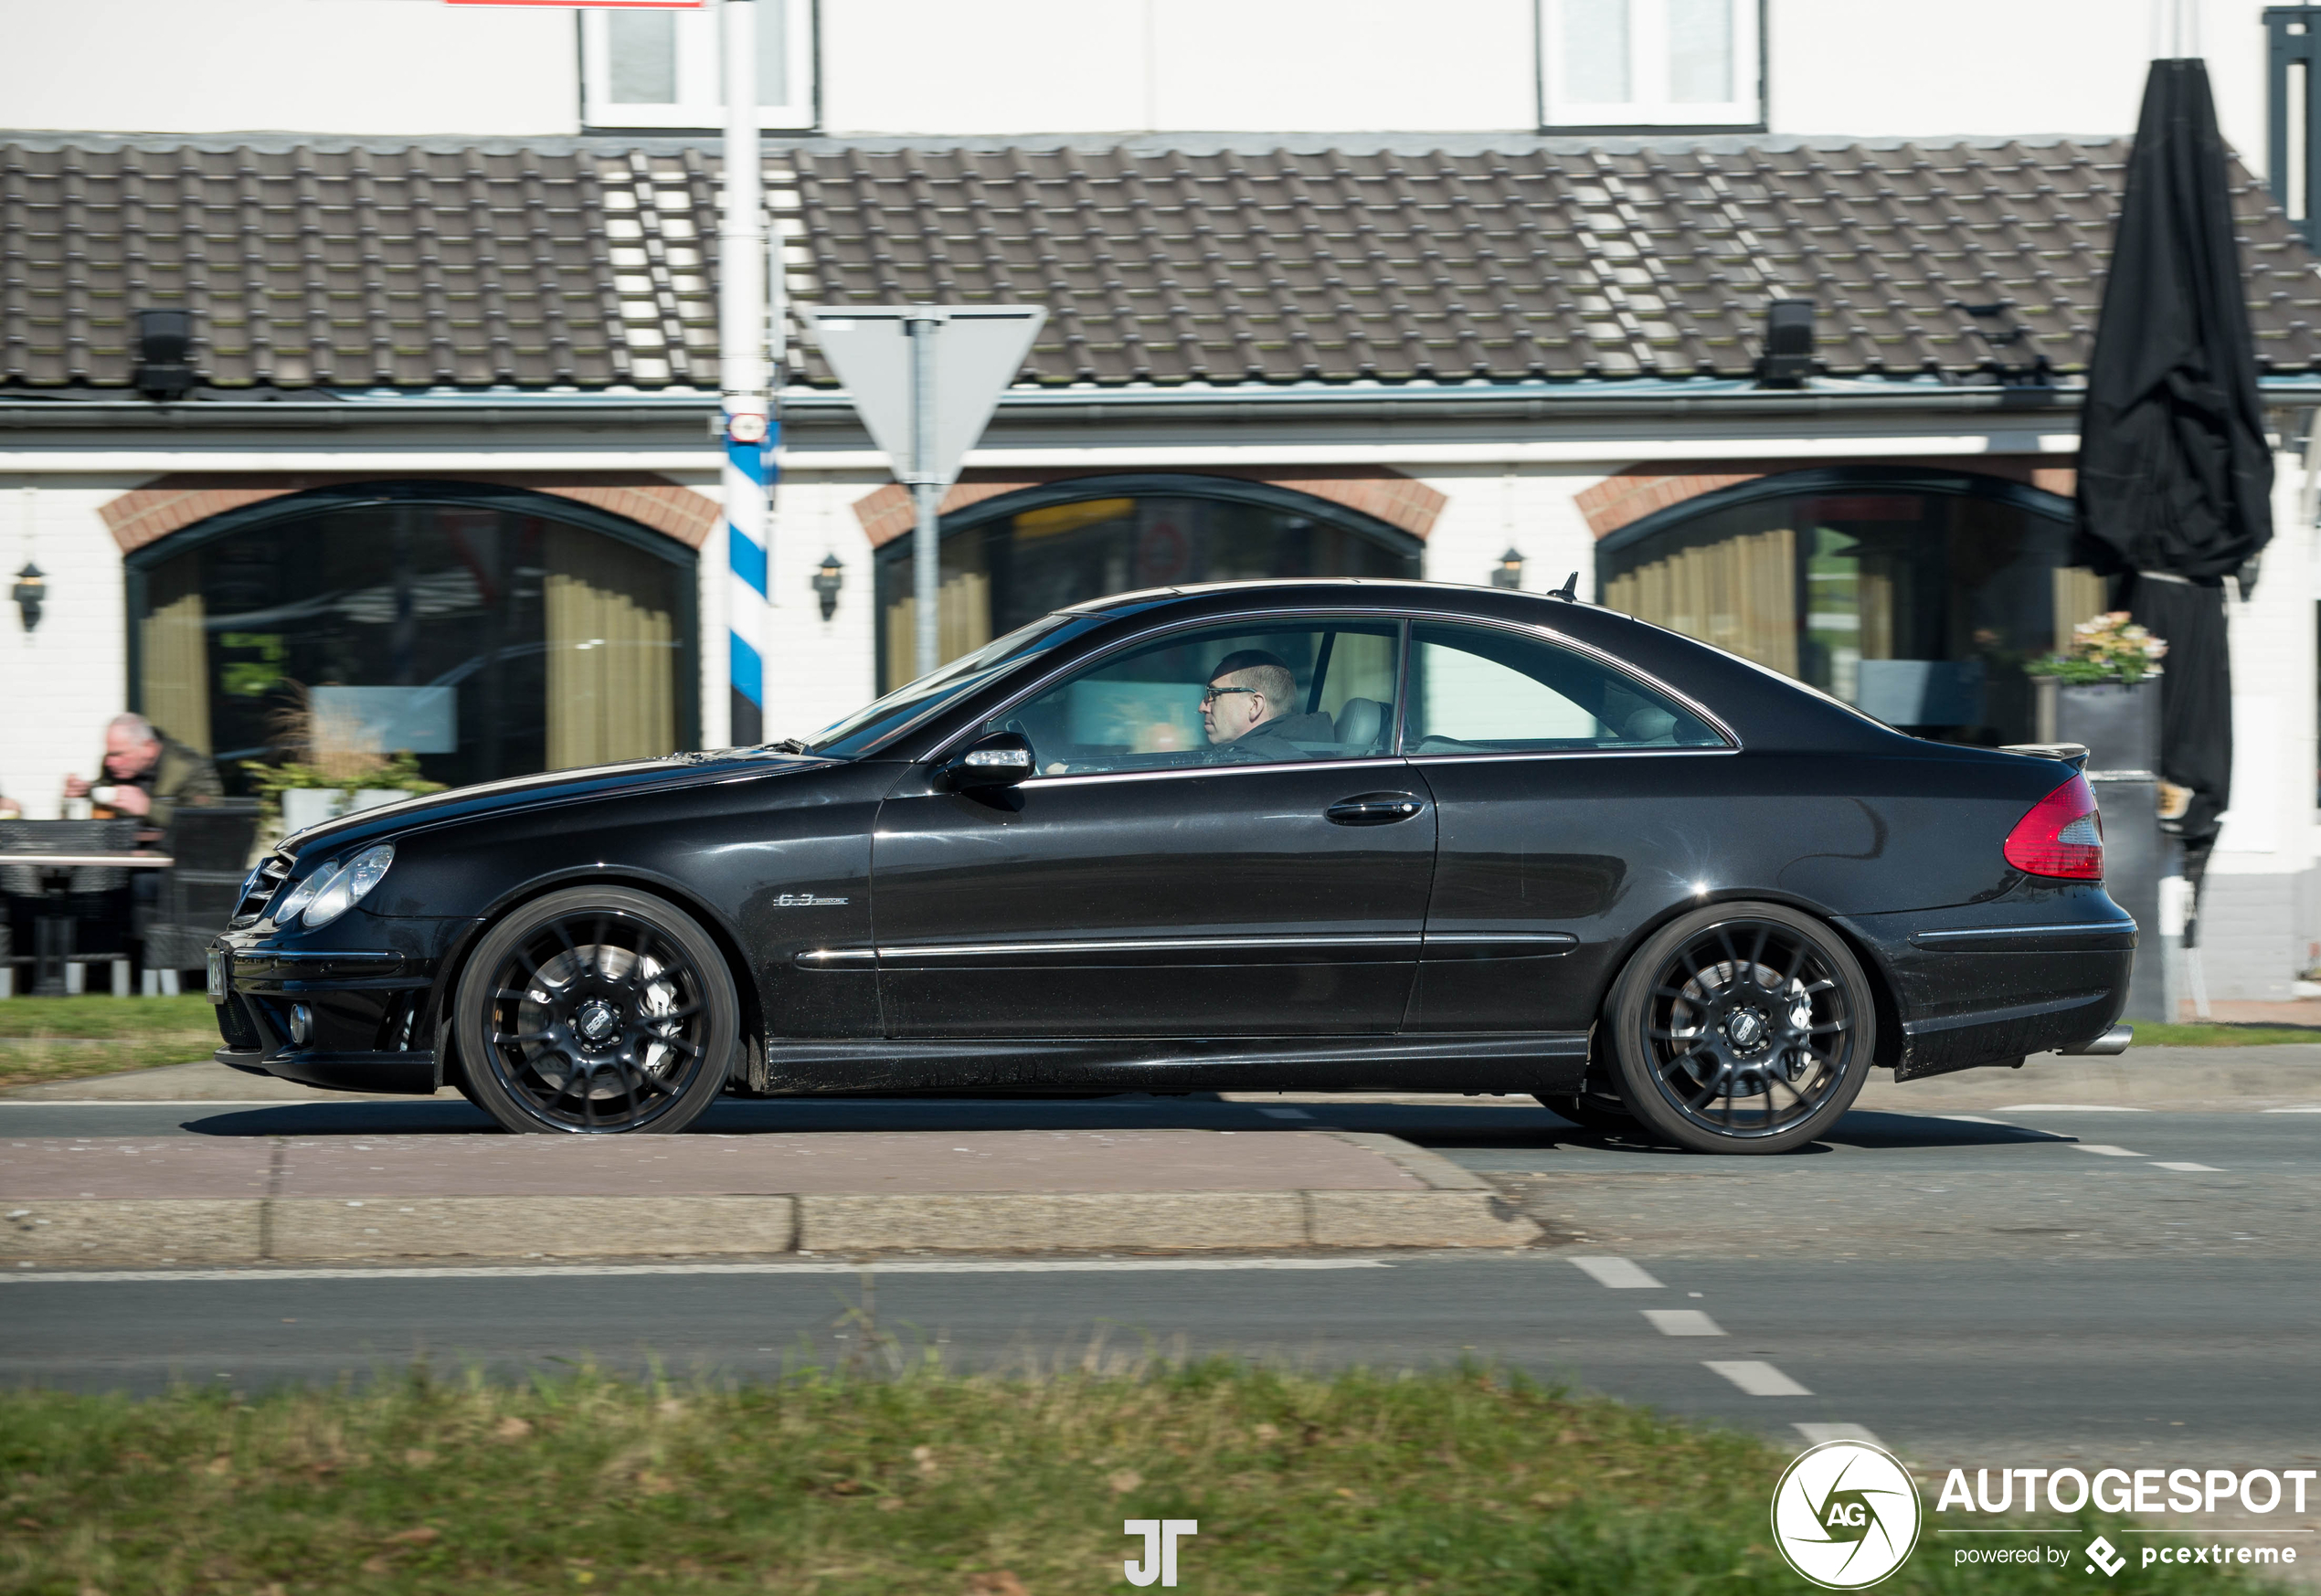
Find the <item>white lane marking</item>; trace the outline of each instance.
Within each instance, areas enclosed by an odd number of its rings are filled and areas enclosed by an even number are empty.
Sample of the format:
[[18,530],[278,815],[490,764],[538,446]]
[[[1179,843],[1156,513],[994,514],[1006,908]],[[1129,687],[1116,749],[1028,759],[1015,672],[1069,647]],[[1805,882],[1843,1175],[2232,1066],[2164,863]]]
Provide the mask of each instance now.
[[2220,1173],[2224,1171],[2214,1167],[2193,1162],[2180,1162],[2158,1161],[2151,1167],[2179,1172],[2197,1172]]
[[1798,1422],[1792,1425],[1810,1444],[1817,1445],[1832,1441],[1846,1440],[1856,1441],[1880,1446],[1883,1444],[1870,1429],[1857,1424]]
[[1769,1363],[1761,1361],[1705,1361],[1702,1366],[1722,1377],[1747,1394],[1754,1396],[1811,1396],[1812,1392]]
[[1280,1107],[1263,1107],[1258,1110],[1262,1115],[1277,1119],[1290,1120],[1309,1120],[1312,1118],[1311,1115],[1301,1109]]
[[1627,1258],[1613,1256],[1575,1256],[1569,1261],[1605,1287],[1615,1289],[1662,1289],[1662,1284],[1645,1270]]
[[1235,1259],[1035,1261],[894,1260],[875,1263],[804,1262],[789,1263],[307,1268],[251,1267],[211,1269],[87,1271],[0,1274],[0,1284],[150,1282],[379,1280],[700,1275],[915,1274],[1215,1272],[1380,1269],[1395,1266],[1384,1259],[1245,1258]]
[[2121,1157],[2143,1157],[2147,1156],[2114,1145],[2074,1143],[2071,1144],[2078,1150],[2100,1156]]
[[2321,1114],[2321,1105],[2308,1105],[2294,1106],[2268,1108],[2259,1111],[2264,1114]]
[[1998,1105],[1996,1112],[2004,1113],[2050,1112],[2056,1113],[2145,1113],[2152,1110],[2124,1105],[2045,1103],[2021,1104]]
[[1642,1310],[1644,1316],[1663,1335],[1673,1337],[1720,1337],[1726,1335],[1707,1313],[1692,1309],[1660,1309],[1657,1310]]
[[1957,1114],[1932,1115],[1923,1116],[1953,1121],[1994,1126],[2006,1126],[2008,1122],[1978,1115]]

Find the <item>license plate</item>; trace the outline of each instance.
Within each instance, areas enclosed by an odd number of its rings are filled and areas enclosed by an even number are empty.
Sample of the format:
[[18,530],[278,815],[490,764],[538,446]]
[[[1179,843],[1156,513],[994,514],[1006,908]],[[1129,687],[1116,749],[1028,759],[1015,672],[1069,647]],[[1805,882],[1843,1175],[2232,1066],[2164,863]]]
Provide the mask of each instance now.
[[227,999],[228,980],[228,953],[224,949],[213,947],[207,950],[207,996],[213,1004],[221,1004]]

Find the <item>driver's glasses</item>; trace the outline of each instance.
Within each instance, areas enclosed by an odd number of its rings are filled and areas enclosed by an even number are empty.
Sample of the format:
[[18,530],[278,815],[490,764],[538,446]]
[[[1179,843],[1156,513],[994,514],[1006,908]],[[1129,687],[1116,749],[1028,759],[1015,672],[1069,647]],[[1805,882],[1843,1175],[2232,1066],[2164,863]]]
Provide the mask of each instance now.
[[1200,700],[1200,707],[1205,710],[1213,705],[1216,699],[1224,694],[1236,693],[1256,693],[1261,691],[1254,688],[1228,686],[1221,687],[1213,685],[1206,688]]

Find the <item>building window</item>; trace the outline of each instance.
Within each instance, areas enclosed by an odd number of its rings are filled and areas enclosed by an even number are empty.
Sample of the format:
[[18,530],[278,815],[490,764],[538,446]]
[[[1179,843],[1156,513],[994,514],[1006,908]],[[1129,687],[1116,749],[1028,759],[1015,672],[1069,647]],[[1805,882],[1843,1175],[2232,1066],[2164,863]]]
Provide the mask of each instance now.
[[2092,571],[2070,565],[2072,532],[2070,501],[2001,480],[1964,474],[1849,468],[1785,473],[1676,505],[1608,536],[1599,547],[1598,588],[1605,605],[1724,649],[1810,683],[1902,730],[1938,739],[1987,745],[2032,742],[2037,735],[2033,690],[2022,666],[2068,644],[2073,625],[2105,608],[2104,584]]
[[2314,185],[2316,167],[2321,167],[2321,122],[2314,116],[2315,69],[2321,64],[2321,6],[2269,6],[2263,13],[2268,36],[2268,169],[2270,189],[2286,217],[2310,246],[2316,243]]
[[[705,6],[698,11],[596,9],[581,12],[582,64],[586,122],[591,127],[717,129],[725,123],[716,8]],[[757,0],[758,49],[758,76],[761,126],[771,130],[811,129],[814,121],[813,0]]]
[[1765,121],[1762,82],[1762,0],[1540,0],[1539,30],[1543,125],[1552,129],[1761,128]]
[[240,782],[239,761],[268,759],[295,743],[344,755],[415,753],[427,777],[456,785],[554,769],[655,756],[696,744],[693,553],[671,539],[569,501],[513,490],[419,482],[291,495],[201,522],[130,557],[132,673],[138,708],[170,735],[214,756],[231,785]]
[[[1292,491],[1222,479],[1157,474],[1076,480],[999,496],[944,518],[938,651],[947,662],[1054,610],[1120,592],[1182,584],[1250,579],[1345,576],[1415,577],[1420,574],[1419,540],[1371,517]],[[916,614],[911,536],[906,534],[880,549],[876,580],[880,618],[879,692],[888,692],[915,677]]]

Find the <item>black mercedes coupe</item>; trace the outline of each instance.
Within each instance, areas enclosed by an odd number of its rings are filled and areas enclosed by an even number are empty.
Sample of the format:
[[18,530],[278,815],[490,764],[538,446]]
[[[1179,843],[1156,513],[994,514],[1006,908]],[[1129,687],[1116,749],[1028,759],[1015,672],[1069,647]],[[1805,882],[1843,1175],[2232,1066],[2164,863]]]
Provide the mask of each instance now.
[[1781,1152],[1827,1131],[1878,1066],[1906,1079],[2060,1051],[2115,1052],[2137,926],[2105,893],[2097,807],[2070,748],[1980,749],[1913,739],[1765,668],[1637,620],[1564,597],[1410,582],[1243,583],[1124,595],[1045,616],[804,740],[541,775],[416,798],[294,834],[256,869],[208,967],[228,1065],[324,1087],[421,1094],[450,1083],[512,1131],[677,1132],[724,1094],[1318,1090],[1531,1093],[1564,1115],[1717,1152]]

